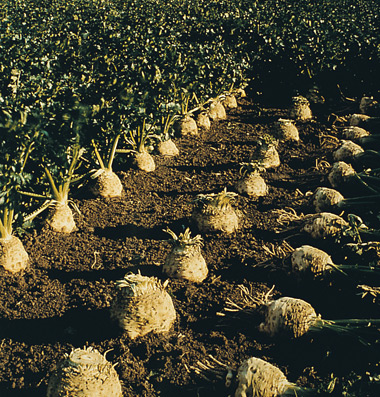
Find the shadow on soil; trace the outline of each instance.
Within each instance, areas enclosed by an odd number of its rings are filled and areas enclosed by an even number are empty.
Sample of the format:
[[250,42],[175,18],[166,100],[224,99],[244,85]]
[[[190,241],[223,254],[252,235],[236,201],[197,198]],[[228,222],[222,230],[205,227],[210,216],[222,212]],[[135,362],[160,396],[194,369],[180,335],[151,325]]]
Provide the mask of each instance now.
[[[109,338],[116,337],[120,332],[117,324],[110,320],[109,310],[105,309],[89,311],[81,309],[73,309],[68,311],[63,316],[45,319],[27,320],[0,320],[0,337],[22,342],[32,345],[39,344],[70,343],[76,346],[84,345],[87,343],[97,343]],[[27,328],[28,332],[24,332]]]

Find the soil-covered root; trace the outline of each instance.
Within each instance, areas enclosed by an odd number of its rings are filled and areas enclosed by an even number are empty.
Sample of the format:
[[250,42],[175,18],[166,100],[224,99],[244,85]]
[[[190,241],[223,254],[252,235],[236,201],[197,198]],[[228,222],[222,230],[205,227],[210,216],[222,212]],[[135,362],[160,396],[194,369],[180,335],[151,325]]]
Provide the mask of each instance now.
[[327,212],[323,212],[316,214],[307,214],[303,220],[303,224],[300,231],[307,233],[311,237],[315,239],[324,239],[337,236],[341,234],[343,230],[347,229],[350,225],[344,219],[337,215],[332,213]]
[[173,245],[172,249],[168,255],[163,266],[163,271],[167,276],[187,280],[193,282],[201,282],[208,276],[208,270],[206,262],[202,254],[201,249],[203,242],[200,234],[191,239],[189,227],[187,228],[184,233],[181,233],[178,238],[170,229],[165,230],[173,236],[173,240],[172,241]]
[[372,116],[374,115],[378,115],[379,113],[379,102],[377,101],[372,97],[362,97],[360,101],[359,108],[360,112],[363,114]]
[[199,134],[197,124],[195,120],[189,115],[184,115],[183,117],[175,122],[174,127],[175,131],[177,132],[179,136],[196,136]]
[[70,233],[76,230],[76,225],[74,219],[73,213],[68,204],[64,203],[56,202],[52,207],[49,212],[48,218],[47,218],[46,222],[51,229],[56,232],[66,233]]
[[211,125],[210,118],[207,112],[205,111],[199,113],[196,119],[196,123],[198,127],[207,131],[210,129]]
[[256,198],[264,196],[268,194],[268,188],[266,183],[263,177],[257,172],[254,172],[249,174],[238,180],[235,186],[236,190],[241,194],[245,194],[252,198]]
[[309,273],[311,275],[315,278],[322,276],[325,274],[330,272],[336,268],[330,256],[325,252],[312,246],[308,245],[303,245],[303,246],[296,248],[293,252],[291,256],[291,262],[292,272],[295,274]]
[[179,151],[177,147],[174,142],[170,139],[166,140],[158,143],[157,148],[157,149],[160,155],[169,157],[173,157],[179,155]]
[[362,114],[352,114],[349,119],[349,125],[352,126],[359,126],[359,127],[365,123],[365,121],[369,119],[370,117],[370,116]]
[[344,196],[337,190],[325,187],[318,187],[315,191],[312,196],[312,202],[316,212],[333,212],[338,209],[338,204],[344,200]]
[[353,141],[360,139],[360,138],[370,136],[369,132],[363,128],[356,126],[349,126],[342,131],[342,135],[344,139],[352,140]]
[[289,297],[283,297],[276,300],[270,301],[264,305],[264,321],[260,324],[259,329],[260,331],[273,337],[279,335],[290,335],[296,338],[300,337],[308,332],[309,329],[319,318],[311,305],[303,300]]
[[258,153],[257,159],[265,169],[270,169],[279,167],[281,162],[280,159],[278,152],[276,148],[275,144],[270,144],[268,145],[264,145],[260,146]]
[[16,273],[23,270],[27,267],[28,263],[29,257],[20,239],[15,236],[11,235],[4,238],[0,238],[0,266],[9,272]]
[[332,187],[338,189],[346,184],[356,173],[354,169],[351,165],[341,161],[334,163],[330,172],[328,176],[328,179]]
[[51,376],[48,383],[47,393],[47,397],[122,397],[122,390],[118,375],[113,365],[106,360],[105,356],[101,354],[94,348],[90,347],[82,349],[75,349],[58,364],[57,368]]
[[363,148],[359,145],[349,140],[345,141],[343,141],[340,147],[335,151],[334,150],[333,156],[334,160],[339,161],[349,161],[351,160],[357,155],[364,152]]
[[227,93],[223,101],[223,105],[225,109],[236,109],[238,106],[236,98],[237,97],[233,94],[229,93],[228,95]]
[[239,227],[239,217],[231,205],[231,200],[237,195],[236,193],[228,192],[225,188],[221,193],[205,195],[201,194],[197,196],[195,200],[196,204],[192,213],[192,218],[200,232],[223,232],[227,234],[230,234],[236,231]]
[[275,124],[276,132],[277,137],[281,140],[286,141],[299,141],[299,133],[297,128],[294,124],[292,120],[280,118]]
[[216,121],[221,120],[225,120],[227,117],[226,111],[223,105],[219,99],[214,99],[216,100],[212,100],[209,107],[208,114],[211,120]]
[[165,285],[162,285],[159,280],[153,277],[146,277],[139,274],[128,274],[121,280],[116,283],[117,292],[111,307],[111,317],[118,321],[120,326],[131,340],[143,336],[151,332],[159,334],[168,332],[172,326],[176,318],[176,312],[171,297],[165,290]]
[[91,185],[90,190],[94,195],[98,197],[109,198],[120,197],[122,193],[123,187],[119,177],[112,170],[108,170],[104,169],[103,171],[94,178],[94,183]]
[[243,362],[240,366],[237,373],[238,386],[233,397],[274,397],[287,394],[287,392],[293,390],[293,395],[296,395],[294,390],[299,388],[294,384],[289,382],[283,372],[275,366],[261,359],[255,357],[251,357]]
[[334,238],[340,235],[349,227],[349,223],[339,216],[335,214],[327,212],[322,212],[314,214],[301,215],[297,215],[294,210],[290,211],[282,210],[273,210],[273,213],[277,214],[277,222],[283,226],[293,224],[294,226],[278,232],[280,233],[286,231],[293,230],[297,228],[300,232],[304,232],[314,239],[319,239]]
[[304,121],[304,120],[308,120],[312,118],[312,114],[309,101],[304,97],[302,96],[297,96],[292,98],[292,106],[290,112],[290,117],[293,119]]
[[146,172],[151,172],[155,171],[156,166],[153,158],[150,153],[148,153],[145,149],[144,151],[136,153],[133,160],[135,166],[139,169]]

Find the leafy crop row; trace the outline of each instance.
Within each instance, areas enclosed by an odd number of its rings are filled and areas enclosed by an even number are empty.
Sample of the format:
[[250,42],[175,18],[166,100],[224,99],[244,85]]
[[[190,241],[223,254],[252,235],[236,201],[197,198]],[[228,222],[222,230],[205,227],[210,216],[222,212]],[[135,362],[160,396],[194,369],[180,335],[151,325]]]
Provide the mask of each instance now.
[[[47,168],[54,178],[65,179],[68,168],[68,148],[75,144],[90,152],[93,144],[105,154],[120,134],[141,130],[143,125],[153,126],[156,135],[167,133],[174,116],[203,105],[211,98],[231,89],[249,84],[254,91],[266,90],[272,95],[278,95],[281,87],[294,88],[303,84],[326,81],[331,84],[357,81],[363,88],[373,89],[373,79],[380,56],[378,19],[380,6],[377,2],[340,0],[314,3],[298,1],[189,1],[168,0],[163,7],[161,2],[146,0],[108,1],[58,0],[28,1],[2,2],[0,8],[0,126],[3,175],[10,175],[2,184],[2,194],[9,194],[10,189],[33,179],[34,193],[44,193],[44,188],[35,187],[45,179]],[[24,164],[26,154],[30,160],[22,175],[15,164]]]

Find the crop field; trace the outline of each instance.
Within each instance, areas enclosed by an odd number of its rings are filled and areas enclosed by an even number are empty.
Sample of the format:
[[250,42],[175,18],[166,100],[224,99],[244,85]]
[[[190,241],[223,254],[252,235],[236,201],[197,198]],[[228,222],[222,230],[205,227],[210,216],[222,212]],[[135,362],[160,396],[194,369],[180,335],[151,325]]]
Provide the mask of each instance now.
[[380,49],[380,4],[374,1],[342,0],[317,2],[291,1],[216,1],[86,0],[0,1],[0,397],[60,397],[205,396],[266,397],[285,395],[373,397],[380,395]]

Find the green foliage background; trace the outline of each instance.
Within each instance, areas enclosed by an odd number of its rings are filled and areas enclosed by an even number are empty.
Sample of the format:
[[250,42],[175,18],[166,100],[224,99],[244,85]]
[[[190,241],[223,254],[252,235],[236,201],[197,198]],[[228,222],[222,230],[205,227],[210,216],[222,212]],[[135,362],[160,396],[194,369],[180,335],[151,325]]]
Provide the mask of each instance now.
[[293,94],[316,84],[324,91],[333,91],[339,83],[347,95],[378,94],[378,66],[380,62],[380,3],[372,0],[342,0],[300,1],[268,0],[264,1],[232,0],[169,0],[164,2],[157,0],[40,0],[0,1],[0,107],[1,159],[6,159],[5,153],[15,153],[13,163],[18,161],[18,154],[30,139],[35,140],[27,171],[33,171],[36,181],[42,180],[41,160],[60,175],[67,158],[67,148],[79,139],[81,147],[89,148],[91,140],[106,148],[116,134],[141,126],[143,120],[158,125],[169,109],[178,111],[183,100],[196,94],[200,104],[230,88],[247,85],[252,95],[260,92],[274,99],[288,99]]

